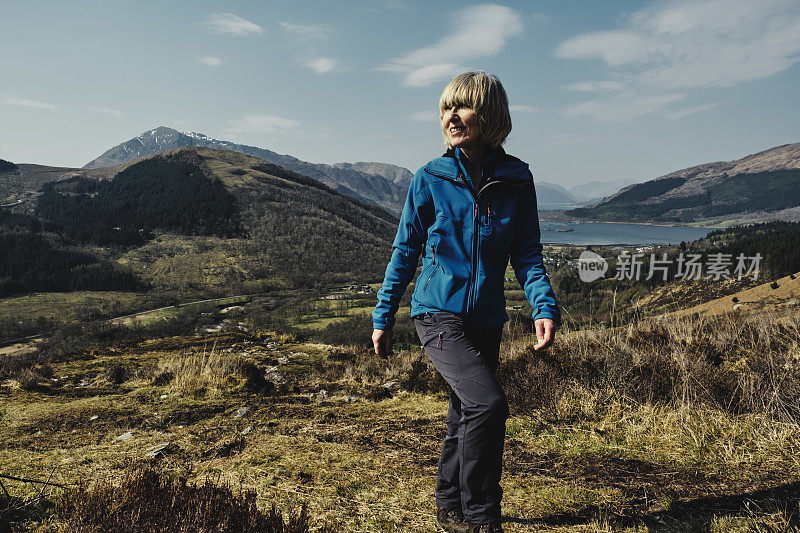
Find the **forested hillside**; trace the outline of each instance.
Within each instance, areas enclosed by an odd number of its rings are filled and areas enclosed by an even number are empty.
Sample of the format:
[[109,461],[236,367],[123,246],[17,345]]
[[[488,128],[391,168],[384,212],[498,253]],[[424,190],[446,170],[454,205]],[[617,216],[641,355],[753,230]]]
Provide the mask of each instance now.
[[742,226],[735,226],[710,232],[707,237],[717,251],[730,254],[735,257],[742,253],[747,257],[753,257],[757,254],[762,255],[761,267],[770,278],[779,278],[800,271],[800,223],[784,222],[771,222]]
[[315,180],[258,159],[231,151],[190,147],[167,152],[164,157],[196,160],[203,169],[222,180],[241,206],[242,222],[250,238],[245,246],[250,260],[274,270],[293,286],[311,286],[335,280],[342,282],[380,278],[385,268],[397,224],[395,216],[383,209],[338,193]]
[[391,213],[338,193],[318,181],[246,155],[224,150],[187,147],[148,157],[103,172],[82,170],[43,185],[36,199],[32,217],[21,211],[0,210],[0,243],[4,252],[0,265],[0,294],[7,295],[39,291],[176,289],[200,296],[219,292],[255,291],[268,287],[312,287],[329,283],[376,279],[383,273],[397,222]]
[[185,162],[149,158],[123,170],[111,180],[91,180],[84,177],[77,177],[45,185],[36,205],[35,215],[45,221],[45,229],[61,235],[71,241],[99,245],[125,245],[140,244],[152,237],[152,231],[157,229],[192,235],[216,235],[230,238],[243,233],[234,199],[218,179],[210,179],[197,167]]
[[130,271],[114,263],[99,258],[89,251],[54,243],[52,239],[40,233],[41,223],[37,218],[22,214],[12,213],[5,209],[0,210],[0,297],[32,292],[83,290],[122,290],[131,291],[147,289],[146,285]]
[[99,157],[85,165],[83,169],[98,169],[115,166],[140,158],[170,150],[185,147],[207,148],[234,151],[278,165],[284,168],[312,178],[344,194],[398,213],[401,209],[410,178],[410,171],[401,167],[379,163],[342,163],[334,165],[306,162],[287,154],[279,154],[268,149],[215,139],[196,132],[182,132],[163,126],[145,132],[138,136],[109,149]]

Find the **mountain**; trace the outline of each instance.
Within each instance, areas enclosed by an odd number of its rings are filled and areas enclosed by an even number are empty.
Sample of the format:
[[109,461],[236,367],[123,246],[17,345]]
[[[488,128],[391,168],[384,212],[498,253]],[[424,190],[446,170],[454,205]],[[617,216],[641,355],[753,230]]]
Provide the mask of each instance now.
[[373,162],[358,162],[354,163],[337,163],[332,166],[336,167],[355,170],[369,174],[379,175],[394,183],[403,187],[408,188],[410,182],[413,177],[413,173],[407,168],[387,163]]
[[569,193],[574,197],[576,201],[590,203],[599,202],[607,196],[614,194],[622,188],[637,182],[635,180],[627,179],[615,179],[617,180],[603,181],[594,180],[570,188]]
[[290,155],[279,154],[266,149],[214,139],[202,134],[193,132],[182,132],[163,126],[145,132],[130,140],[111,148],[97,158],[85,165],[83,169],[94,169],[118,165],[140,157],[157,153],[170,149],[192,146],[229,150],[259,158],[287,169],[315,179],[339,192],[382,207],[396,213],[400,212],[408,187],[408,182],[404,182],[405,172],[410,173],[407,169],[380,163],[342,163],[335,165],[305,162]]
[[680,170],[643,183],[639,183],[625,187],[613,195],[590,207],[574,209],[566,212],[570,216],[608,221],[671,223],[702,222],[728,223],[735,221],[800,220],[800,142],[776,147],[732,161],[707,163]]
[[562,186],[554,183],[542,181],[536,181],[535,184],[537,199],[538,204],[572,204],[576,203],[576,199]]

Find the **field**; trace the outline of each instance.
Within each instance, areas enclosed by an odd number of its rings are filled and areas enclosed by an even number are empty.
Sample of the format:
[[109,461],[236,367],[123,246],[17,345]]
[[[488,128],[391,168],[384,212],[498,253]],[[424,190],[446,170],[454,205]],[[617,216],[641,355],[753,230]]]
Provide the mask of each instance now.
[[[431,531],[435,472],[447,404],[445,389],[418,348],[400,350],[385,360],[376,359],[365,345],[330,345],[260,330],[212,335],[135,338],[59,352],[44,360],[5,360],[1,385],[0,474],[67,485],[71,490],[6,479],[2,482],[10,496],[1,501],[0,516],[24,530],[100,531],[66,504],[80,482],[97,503],[104,483],[119,483],[148,465],[169,476],[231,489],[234,495],[253,489],[258,509],[266,512],[273,503],[285,511],[307,504],[311,531]],[[666,317],[617,328],[563,331],[547,354],[532,353],[530,336],[504,341],[501,374],[511,406],[504,459],[504,527],[506,531],[788,531],[798,527],[800,492],[800,339],[798,310],[794,308],[707,317]]]

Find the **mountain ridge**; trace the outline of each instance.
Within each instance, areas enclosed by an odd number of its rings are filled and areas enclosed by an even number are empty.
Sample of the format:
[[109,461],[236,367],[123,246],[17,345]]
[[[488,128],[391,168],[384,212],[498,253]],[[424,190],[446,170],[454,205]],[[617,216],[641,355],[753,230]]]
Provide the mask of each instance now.
[[735,160],[710,162],[674,171],[651,180],[626,186],[592,206],[570,210],[565,213],[571,216],[609,221],[664,222],[703,222],[753,218],[768,220],[797,220],[800,215],[800,143],[790,143],[764,150]]
[[[287,169],[308,176],[344,193],[380,206],[398,214],[402,207],[408,184],[396,183],[380,174],[362,171],[352,166],[330,165],[322,163],[309,163],[287,154],[280,154],[264,148],[215,139],[196,132],[183,132],[164,126],[160,126],[113,147],[85,165],[83,169],[95,169],[124,163],[136,158],[161,152],[170,149],[192,146],[230,150],[259,158]],[[402,167],[391,166],[395,168],[393,174],[403,175]],[[388,171],[388,164],[380,164],[383,171]]]

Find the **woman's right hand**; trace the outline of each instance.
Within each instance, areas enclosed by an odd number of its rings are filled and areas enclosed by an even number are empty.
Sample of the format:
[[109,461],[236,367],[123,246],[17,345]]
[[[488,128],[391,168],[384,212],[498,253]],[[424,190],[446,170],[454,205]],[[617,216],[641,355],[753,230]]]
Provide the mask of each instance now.
[[375,353],[380,357],[387,357],[391,350],[392,338],[392,330],[386,330],[374,329],[373,332],[372,337]]

